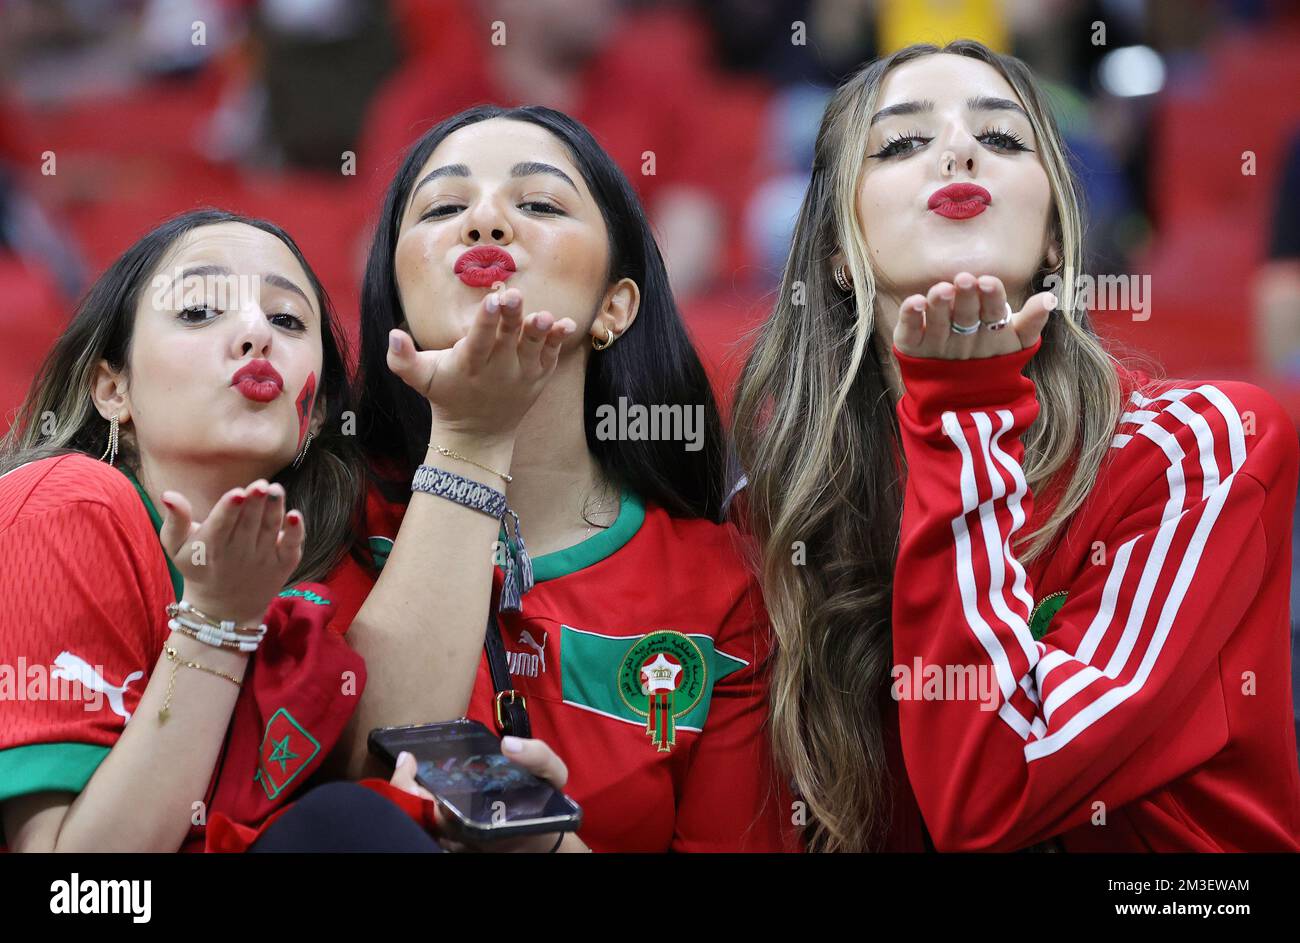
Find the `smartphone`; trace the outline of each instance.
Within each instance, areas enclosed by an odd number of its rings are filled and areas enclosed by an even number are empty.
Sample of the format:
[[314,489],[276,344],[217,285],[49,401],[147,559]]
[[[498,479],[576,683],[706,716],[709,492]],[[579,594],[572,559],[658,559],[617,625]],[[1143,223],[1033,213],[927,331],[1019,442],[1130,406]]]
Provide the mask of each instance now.
[[413,753],[417,764],[416,781],[434,795],[445,815],[451,839],[469,842],[483,842],[541,833],[576,831],[582,823],[582,809],[577,803],[500,752],[500,740],[483,724],[467,719],[430,724],[377,728],[369,732],[369,751],[393,764],[402,751]]

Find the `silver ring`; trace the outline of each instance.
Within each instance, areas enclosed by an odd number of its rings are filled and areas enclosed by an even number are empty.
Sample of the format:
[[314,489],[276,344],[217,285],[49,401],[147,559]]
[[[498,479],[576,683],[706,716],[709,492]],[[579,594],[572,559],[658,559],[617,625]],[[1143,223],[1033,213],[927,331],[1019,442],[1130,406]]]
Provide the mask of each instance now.
[[969,326],[960,325],[954,322],[950,322],[950,330],[955,334],[966,336],[976,334],[980,329],[980,322]]
[[1012,310],[1010,304],[1005,302],[1006,314],[1001,320],[994,322],[986,322],[985,325],[990,331],[998,331],[1006,327],[1010,322],[1012,315]]

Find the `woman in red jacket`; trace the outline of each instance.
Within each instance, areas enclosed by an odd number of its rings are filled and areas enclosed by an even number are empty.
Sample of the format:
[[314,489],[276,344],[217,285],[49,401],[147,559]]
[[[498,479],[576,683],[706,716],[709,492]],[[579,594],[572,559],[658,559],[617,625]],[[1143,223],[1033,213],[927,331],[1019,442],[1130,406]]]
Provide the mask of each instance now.
[[1262,391],[1239,382],[1163,382],[1119,366],[1103,349],[1087,320],[1079,200],[1058,132],[1030,73],[1021,62],[965,40],[945,47],[912,46],[870,65],[840,88],[824,115],[810,187],[799,218],[782,294],[745,371],[735,415],[753,525],[764,542],[763,588],[779,643],[773,674],[776,745],[815,817],[809,844],[826,850],[933,845],[941,850],[1011,850],[1046,843],[1069,850],[1295,850],[1300,847],[1300,778],[1289,708],[1289,529],[1297,475],[1297,435],[1286,415]]

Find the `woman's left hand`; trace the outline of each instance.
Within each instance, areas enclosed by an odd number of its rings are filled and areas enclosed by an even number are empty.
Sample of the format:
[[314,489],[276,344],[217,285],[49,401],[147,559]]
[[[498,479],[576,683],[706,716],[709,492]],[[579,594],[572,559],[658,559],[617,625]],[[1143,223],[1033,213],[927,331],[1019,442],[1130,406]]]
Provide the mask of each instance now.
[[[502,739],[502,752],[508,758],[561,791],[567,783],[567,767],[545,742],[537,739],[525,739],[507,736]],[[443,837],[439,838],[440,843],[450,851],[499,852],[550,852],[555,846],[560,833],[547,833],[475,844],[462,844]],[[435,798],[415,780],[417,762],[410,753],[403,753],[399,758],[390,783],[402,790],[430,800]],[[441,830],[445,825],[445,819],[440,808],[435,805],[435,816]]]
[[[1008,310],[1005,288],[998,277],[985,275],[978,278],[963,271],[951,282],[938,282],[924,295],[911,295],[901,303],[893,344],[903,353],[913,357],[956,360],[996,357],[1031,347],[1038,339],[1058,301],[1052,293],[1044,292],[1031,296],[1020,311],[1012,314],[1004,329],[989,329],[991,325],[1003,320]],[[950,329],[952,324],[979,327],[977,332],[962,336]]]

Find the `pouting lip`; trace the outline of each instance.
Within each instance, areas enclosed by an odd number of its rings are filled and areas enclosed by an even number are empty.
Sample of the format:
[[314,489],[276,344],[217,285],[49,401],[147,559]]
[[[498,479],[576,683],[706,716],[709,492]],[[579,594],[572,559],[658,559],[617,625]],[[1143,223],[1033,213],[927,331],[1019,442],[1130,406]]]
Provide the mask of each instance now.
[[991,204],[991,194],[983,187],[968,183],[951,184],[936,191],[929,198],[927,206],[932,210],[944,203],[953,202],[968,202],[977,200],[986,204]]
[[514,260],[508,252],[496,246],[480,246],[469,249],[460,256],[454,264],[453,273],[459,275],[468,268],[474,267],[481,268],[498,267],[508,272],[514,272],[516,268]]
[[235,386],[245,379],[249,379],[259,382],[274,382],[279,389],[283,390],[284,382],[282,377],[270,362],[264,359],[257,359],[249,362],[239,369],[232,378],[230,385]]

